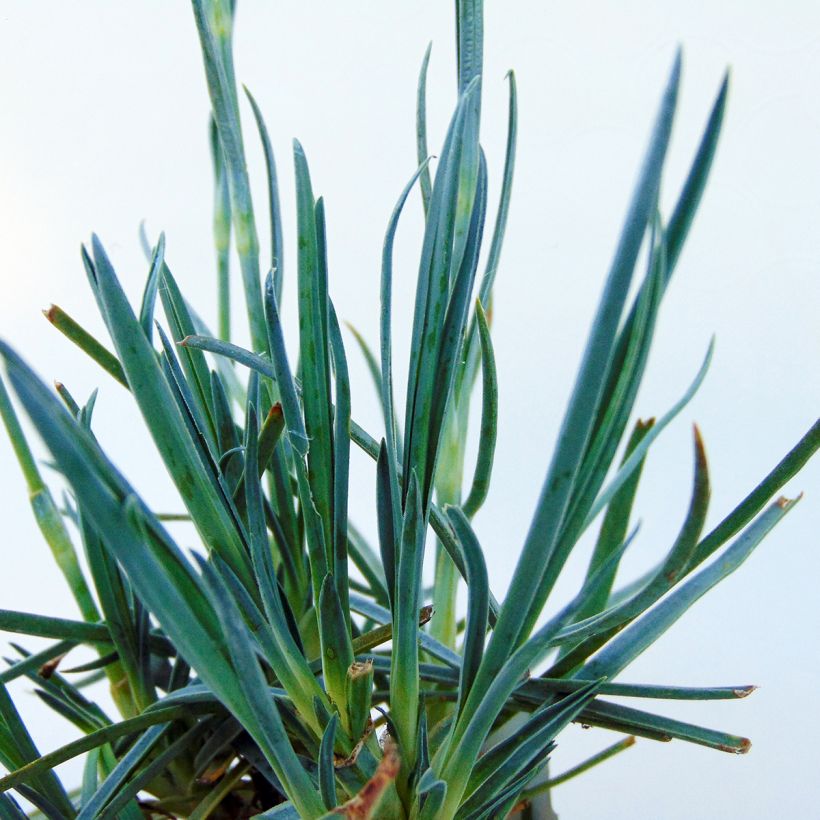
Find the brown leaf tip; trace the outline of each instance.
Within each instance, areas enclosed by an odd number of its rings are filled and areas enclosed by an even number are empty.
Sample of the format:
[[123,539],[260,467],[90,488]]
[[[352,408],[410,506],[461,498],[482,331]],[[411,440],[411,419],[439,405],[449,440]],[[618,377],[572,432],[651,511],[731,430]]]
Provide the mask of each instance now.
[[65,657],[66,653],[64,653],[43,664],[38,670],[38,675],[45,679],[50,679],[57,669],[62,661]]
[[733,691],[737,698],[744,698],[750,695],[760,687],[753,685],[743,687],[735,688]]
[[720,744],[715,747],[719,750],[730,754],[741,755],[748,753],[752,746],[751,741],[747,738],[735,738],[738,742],[737,745]]
[[351,679],[354,679],[365,676],[372,672],[373,666],[372,660],[368,660],[361,662],[354,661],[350,666],[348,672]]
[[706,464],[706,457],[704,441],[699,427],[697,423],[693,423],[693,434],[696,458],[701,466],[701,468],[705,468]]
[[741,744],[734,752],[739,755],[747,754],[750,750],[752,746],[751,741],[747,738],[742,738]]

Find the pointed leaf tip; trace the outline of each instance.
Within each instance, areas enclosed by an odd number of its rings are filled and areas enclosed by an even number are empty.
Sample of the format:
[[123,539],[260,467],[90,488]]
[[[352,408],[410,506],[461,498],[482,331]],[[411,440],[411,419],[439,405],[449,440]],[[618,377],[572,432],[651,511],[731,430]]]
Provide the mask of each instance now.
[[699,470],[706,472],[708,468],[705,446],[700,429],[697,423],[693,423],[693,432],[696,463]]

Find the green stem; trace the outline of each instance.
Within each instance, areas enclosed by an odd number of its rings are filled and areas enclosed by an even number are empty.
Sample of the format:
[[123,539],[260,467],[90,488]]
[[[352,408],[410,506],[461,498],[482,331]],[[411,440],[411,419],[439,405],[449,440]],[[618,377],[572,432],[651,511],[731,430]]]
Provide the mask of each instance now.
[[84,619],[91,622],[100,621],[100,616],[90,590],[86,582],[72,541],[50,491],[43,481],[30,448],[25,437],[3,381],[0,378],[0,411],[29,490],[29,499],[36,522],[50,549],[53,557],[66,580]]
[[249,180],[238,113],[237,93],[235,85],[230,44],[232,21],[228,4],[223,0],[193,0],[193,11],[200,39],[210,97],[226,169],[230,193],[234,233],[245,293],[253,350],[268,351],[268,344],[260,279],[259,250]]
[[47,488],[41,477],[32,453],[26,440],[2,378],[0,378],[0,411],[13,448],[25,478],[29,491],[32,495]]
[[215,121],[211,119],[210,128],[211,146],[214,168],[214,198],[213,231],[217,265],[218,325],[218,336],[227,342],[230,338],[230,264],[231,212],[230,192],[224,158]]

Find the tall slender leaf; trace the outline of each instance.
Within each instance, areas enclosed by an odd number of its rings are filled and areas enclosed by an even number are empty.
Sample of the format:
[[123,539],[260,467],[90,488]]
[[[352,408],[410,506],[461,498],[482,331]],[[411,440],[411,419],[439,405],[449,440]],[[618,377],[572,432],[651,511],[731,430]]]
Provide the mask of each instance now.
[[232,16],[227,0],[192,0],[194,15],[199,35],[211,103],[227,174],[231,198],[231,211],[245,294],[249,322],[254,348],[262,351],[267,350],[268,339],[265,327],[263,302],[259,278],[259,250],[250,187],[239,119],[236,89],[230,52],[230,40],[232,29]]
[[522,639],[521,631],[525,621],[533,615],[531,606],[537,595],[543,573],[558,536],[560,524],[568,503],[581,456],[588,440],[634,267],[649,220],[654,211],[663,163],[670,136],[680,76],[680,55],[677,56],[665,91],[646,157],[593,324],[574,389],[564,419],[558,441],[512,581],[475,684],[480,692],[493,679],[512,650]]
[[268,131],[261,111],[255,99],[247,87],[243,88],[251,105],[262,145],[266,166],[268,185],[268,197],[270,224],[271,256],[270,267],[273,273],[277,302],[281,302],[284,267],[284,245],[281,220],[281,211],[278,188],[278,180],[275,159]]

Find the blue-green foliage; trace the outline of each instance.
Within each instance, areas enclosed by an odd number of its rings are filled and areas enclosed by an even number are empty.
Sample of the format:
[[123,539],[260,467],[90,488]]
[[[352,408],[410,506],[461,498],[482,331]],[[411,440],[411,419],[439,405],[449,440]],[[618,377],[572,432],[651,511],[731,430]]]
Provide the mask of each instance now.
[[[425,53],[417,93],[417,162],[387,224],[382,256],[379,321],[355,337],[365,356],[380,399],[385,431],[375,438],[351,418],[351,392],[344,338],[330,295],[339,285],[329,265],[323,199],[315,197],[305,151],[295,142],[298,360],[288,358],[282,323],[283,242],[280,195],[272,143],[259,105],[247,94],[266,157],[271,269],[263,279],[241,129],[232,50],[233,2],[192,0],[210,95],[219,338],[209,333],[166,263],[164,234],[152,251],[141,307],[131,307],[100,238],[82,252],[86,274],[111,340],[113,353],[56,306],[46,312],[50,321],[131,393],[179,495],[180,511],[163,517],[151,509],[107,456],[91,429],[94,400],[82,407],[62,384],[53,392],[9,344],[0,342],[9,385],[43,442],[66,490],[60,510],[40,474],[4,382],[0,380],[0,410],[29,488],[35,517],[79,605],[82,621],[0,610],[0,629],[57,641],[33,656],[20,646],[0,680],[0,817],[26,817],[10,789],[49,818],[141,817],[143,811],[195,818],[240,816],[320,818],[334,811],[352,816],[473,820],[506,815],[514,806],[630,746],[635,735],[656,740],[681,739],[723,751],[746,752],[749,740],[606,700],[607,696],[675,700],[714,700],[746,696],[754,687],[685,687],[631,684],[614,680],[703,595],[740,565],[795,502],[771,499],[820,446],[820,422],[713,531],[703,534],[711,489],[705,451],[696,427],[693,494],[678,535],[653,572],[618,589],[615,583],[621,557],[636,535],[632,509],[643,465],[656,438],[684,410],[706,375],[713,348],[682,398],[658,420],[634,420],[634,410],[662,300],[704,190],[721,129],[729,84],[722,83],[672,216],[665,222],[658,199],[680,89],[681,55],[674,59],[560,431],[509,588],[499,602],[492,592],[475,516],[490,491],[500,407],[491,328],[492,300],[510,206],[516,149],[518,106],[515,78],[510,72],[508,134],[500,192],[489,242],[484,242],[489,171],[480,140],[484,15],[481,0],[457,1],[458,86],[454,109],[438,159],[429,158],[425,92],[431,49]],[[424,214],[403,418],[395,405],[392,321],[393,244],[405,205],[418,185]],[[32,680],[42,701],[76,726],[82,737],[44,755],[36,747],[5,687],[21,676]],[[573,720],[630,735],[554,781],[539,782],[560,731]],[[349,519],[351,441],[375,461],[374,547]],[[578,594],[544,623],[544,606],[581,535],[601,519],[595,550]],[[237,249],[253,350],[230,342],[228,282],[231,241]],[[482,374],[477,456],[469,482],[464,477],[470,408],[479,369]],[[119,715],[114,720],[81,693],[85,684],[106,677]],[[192,555],[179,548],[164,518],[191,521],[201,541]],[[83,783],[63,784],[54,767],[85,753]],[[428,530],[436,534],[434,587],[423,586]],[[73,668],[61,658],[80,644],[92,647],[96,659]],[[466,582],[467,618],[457,618],[456,595]],[[379,355],[370,352],[367,333],[378,333]],[[644,248],[646,271],[636,272]]]

